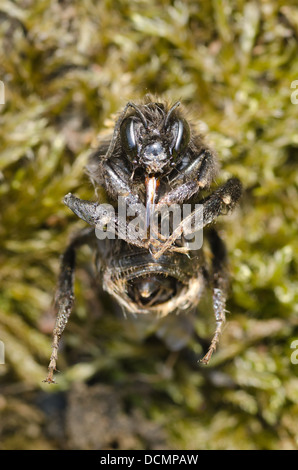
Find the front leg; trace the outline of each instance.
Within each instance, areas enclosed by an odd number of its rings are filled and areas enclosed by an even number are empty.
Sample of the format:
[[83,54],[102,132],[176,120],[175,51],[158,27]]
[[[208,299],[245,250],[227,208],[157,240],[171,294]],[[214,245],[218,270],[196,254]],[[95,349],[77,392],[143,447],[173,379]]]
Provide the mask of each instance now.
[[160,207],[164,205],[180,204],[188,200],[202,189],[209,187],[215,176],[216,168],[215,157],[211,151],[204,149],[195,159],[191,160],[186,167],[182,167],[177,176],[169,180],[169,185],[174,188],[161,197],[156,208]]
[[108,161],[104,160],[100,162],[100,169],[102,176],[101,184],[105,188],[109,195],[113,200],[117,200],[119,196],[120,197],[124,198],[125,202],[127,206],[131,206],[137,204],[141,204],[142,202],[139,196],[135,190],[135,186],[132,179],[133,174],[125,165],[121,160],[116,162],[112,160]]
[[[168,183],[171,189],[162,196],[160,198],[156,207],[156,212],[162,211],[163,206],[170,206],[176,204],[180,205],[187,201],[201,190],[209,186],[214,178],[216,171],[215,155],[208,149],[202,148],[197,156],[191,154],[187,154],[182,162],[181,167],[177,175],[169,179]],[[175,229],[171,236],[166,238],[153,227],[153,232],[155,239],[160,239],[163,243],[157,242],[155,250],[153,254],[154,258],[158,259],[166,250],[175,251],[179,251],[182,253],[188,253],[188,248],[182,247],[177,249],[172,245],[175,241],[182,233],[182,224]]]
[[[237,178],[232,178],[226,182],[226,183],[205,199],[201,201],[197,210],[196,209],[186,218],[182,221],[163,245],[161,249],[154,254],[154,259],[159,259],[162,254],[170,248],[173,244],[182,234],[188,235],[193,234],[199,230],[201,230],[207,225],[214,221],[218,216],[233,209],[237,203],[242,193],[242,186],[240,182]],[[201,212],[201,205],[203,205],[203,220],[199,217],[197,217],[198,213],[197,211]],[[197,218],[199,221],[199,227],[196,223]]]

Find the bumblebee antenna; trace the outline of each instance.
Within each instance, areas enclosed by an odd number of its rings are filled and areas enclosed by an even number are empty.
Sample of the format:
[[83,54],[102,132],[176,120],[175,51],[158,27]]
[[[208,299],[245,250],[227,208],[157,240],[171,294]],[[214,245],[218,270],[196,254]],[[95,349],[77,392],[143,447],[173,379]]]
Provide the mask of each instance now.
[[171,116],[171,115],[176,108],[181,105],[180,101],[177,101],[170,109],[167,115],[165,120],[164,127],[167,127],[169,120]]
[[127,107],[129,106],[135,109],[135,110],[138,114],[141,119],[144,126],[146,129],[148,126],[148,124],[146,119],[144,115],[140,109],[137,105],[131,102],[129,102],[127,103]]

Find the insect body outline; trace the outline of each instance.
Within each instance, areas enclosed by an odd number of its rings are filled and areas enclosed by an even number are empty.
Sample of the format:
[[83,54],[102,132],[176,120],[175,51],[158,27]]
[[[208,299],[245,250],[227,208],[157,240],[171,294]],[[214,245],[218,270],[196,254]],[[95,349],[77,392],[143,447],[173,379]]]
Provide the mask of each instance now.
[[[71,312],[74,300],[73,285],[76,250],[83,244],[90,244],[96,252],[96,266],[103,288],[128,312],[136,314],[154,314],[158,316],[165,316],[174,312],[178,313],[196,308],[206,287],[212,290],[214,312],[216,327],[208,350],[201,362],[207,364],[217,346],[225,320],[225,308],[229,285],[226,247],[212,224],[220,215],[232,211],[240,199],[242,187],[238,178],[231,178],[212,192],[205,196],[218,172],[216,153],[206,145],[203,138],[189,122],[178,101],[172,105],[148,97],[139,104],[128,102],[116,122],[113,134],[105,139],[91,156],[87,168],[87,173],[95,187],[102,186],[114,204],[120,196],[127,207],[142,207],[144,219],[144,230],[140,232],[132,229],[128,221],[119,216],[118,206],[114,212],[99,203],[80,199],[70,193],[64,197],[64,203],[80,218],[90,226],[74,236],[62,257],[60,274],[56,297],[57,317],[53,335],[53,348],[46,382],[52,383],[58,355],[59,342]],[[193,209],[189,212],[187,233],[183,233],[185,220],[173,225],[173,217],[168,217],[169,236],[162,234],[162,217],[153,217],[164,207],[175,205],[181,209],[185,203]],[[207,260],[202,249],[190,249],[187,235],[194,237],[198,230],[197,213],[200,206],[200,229],[206,228],[205,236],[211,251],[211,260]],[[95,227],[104,226],[111,222],[118,236],[113,239],[106,237],[100,240],[95,233]]]

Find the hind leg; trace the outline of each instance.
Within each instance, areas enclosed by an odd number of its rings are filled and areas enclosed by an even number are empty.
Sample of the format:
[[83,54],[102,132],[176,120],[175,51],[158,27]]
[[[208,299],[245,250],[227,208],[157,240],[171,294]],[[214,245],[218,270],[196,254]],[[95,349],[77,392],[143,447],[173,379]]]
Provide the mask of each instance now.
[[53,332],[52,352],[48,369],[49,371],[47,376],[44,382],[51,383],[55,383],[53,376],[56,366],[58,355],[58,349],[60,340],[71,313],[74,300],[74,291],[73,287],[74,281],[75,263],[76,249],[89,242],[94,233],[93,229],[88,228],[81,231],[73,238],[62,256],[58,284],[55,298],[55,302],[57,310],[57,314],[55,326]]
[[225,245],[215,230],[213,228],[208,234],[208,239],[213,255],[211,276],[211,280],[213,293],[213,308],[216,321],[216,328],[207,353],[205,355],[200,361],[204,364],[208,364],[214,351],[215,351],[218,343],[226,320],[225,315],[226,310],[225,309],[229,282],[227,268],[227,257]]

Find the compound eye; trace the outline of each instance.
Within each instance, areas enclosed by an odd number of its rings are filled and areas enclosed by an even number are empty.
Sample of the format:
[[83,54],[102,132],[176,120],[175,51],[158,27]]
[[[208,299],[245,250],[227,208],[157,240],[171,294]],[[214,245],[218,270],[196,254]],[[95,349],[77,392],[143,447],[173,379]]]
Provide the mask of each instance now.
[[137,152],[137,148],[135,130],[135,122],[133,119],[129,118],[125,119],[121,126],[120,135],[121,133],[121,138],[123,145],[128,157],[132,159],[136,158]]
[[174,124],[173,126],[173,130],[176,137],[174,143],[173,147],[172,152],[174,158],[177,158],[177,156],[183,153],[187,146],[189,142],[190,138],[190,129],[188,124],[186,120],[182,119],[178,119]]

